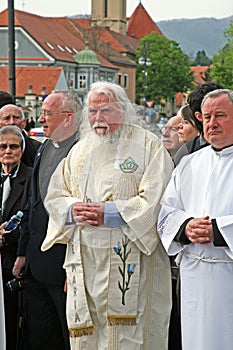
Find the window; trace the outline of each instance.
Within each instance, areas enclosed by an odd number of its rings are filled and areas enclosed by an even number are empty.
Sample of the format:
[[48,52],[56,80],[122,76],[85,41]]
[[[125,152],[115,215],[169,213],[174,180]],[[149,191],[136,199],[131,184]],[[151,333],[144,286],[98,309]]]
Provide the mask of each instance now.
[[108,0],[105,0],[104,3],[104,17],[107,18],[108,16]]
[[122,74],[120,73],[118,73],[118,84],[121,85],[122,83]]
[[48,42],[46,42],[47,46],[51,49],[54,50],[54,49],[53,45]]
[[74,72],[70,72],[69,77],[68,81],[69,79],[69,84],[70,88],[75,88],[75,73]]
[[65,49],[70,53],[72,53],[72,51],[69,47],[65,46]]
[[83,75],[79,75],[78,78],[78,89],[85,89],[86,91],[87,87],[87,75],[81,74]]
[[57,46],[60,50],[60,51],[64,52],[65,51],[61,45],[57,44]]
[[127,88],[128,84],[128,75],[126,74],[124,74],[124,88]]

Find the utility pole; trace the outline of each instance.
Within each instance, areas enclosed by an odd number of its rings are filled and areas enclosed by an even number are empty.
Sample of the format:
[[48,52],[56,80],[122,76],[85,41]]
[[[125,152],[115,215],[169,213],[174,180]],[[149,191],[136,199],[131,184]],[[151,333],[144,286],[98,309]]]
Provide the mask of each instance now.
[[14,20],[14,0],[8,0],[8,44],[9,54],[8,58],[9,66],[9,90],[15,101],[16,88],[15,87],[15,41]]

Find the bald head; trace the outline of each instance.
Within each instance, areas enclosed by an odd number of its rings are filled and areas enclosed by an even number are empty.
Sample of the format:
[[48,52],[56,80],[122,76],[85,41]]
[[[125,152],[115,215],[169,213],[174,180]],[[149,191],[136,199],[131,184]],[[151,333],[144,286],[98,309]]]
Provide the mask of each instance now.
[[182,117],[181,115],[177,115],[169,119],[169,120],[163,129],[162,134],[162,141],[165,147],[168,151],[173,158],[175,154],[182,144],[179,140],[178,133],[178,126],[181,122],[182,121]]
[[167,124],[167,125],[178,126],[178,124],[180,124],[182,120],[182,118],[181,114],[177,114],[176,116],[170,118]]
[[0,109],[0,127],[2,127],[12,125],[18,126],[21,130],[24,129],[26,122],[23,112],[21,108],[15,105],[11,104],[7,104]]

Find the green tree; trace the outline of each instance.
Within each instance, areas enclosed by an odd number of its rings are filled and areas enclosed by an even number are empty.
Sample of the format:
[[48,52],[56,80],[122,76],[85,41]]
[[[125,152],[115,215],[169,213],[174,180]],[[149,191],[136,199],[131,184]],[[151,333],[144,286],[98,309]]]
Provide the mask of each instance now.
[[233,21],[231,21],[229,27],[229,28],[224,31],[224,35],[227,40],[227,42],[223,49],[219,50],[219,51],[213,58],[213,64],[210,68],[210,73],[212,80],[216,81],[222,84],[224,87],[232,90],[233,88]]
[[196,66],[196,65],[203,66],[209,66],[212,62],[212,60],[211,59],[207,57],[206,52],[203,50],[197,52],[195,60],[193,61],[193,65]]
[[[156,33],[152,32],[140,40],[140,45],[137,51],[136,58],[136,62],[139,63],[139,57],[150,58],[151,62],[151,65],[147,67],[139,64],[137,66],[136,79],[136,100],[138,104],[141,101],[142,97],[146,95],[147,100],[154,100],[156,104],[161,104],[161,100],[173,99],[177,92],[185,92],[193,87],[192,83],[194,79],[193,74],[190,69],[190,61],[180,48],[178,43],[165,37],[156,35]],[[146,86],[146,92],[145,89],[145,84]]]

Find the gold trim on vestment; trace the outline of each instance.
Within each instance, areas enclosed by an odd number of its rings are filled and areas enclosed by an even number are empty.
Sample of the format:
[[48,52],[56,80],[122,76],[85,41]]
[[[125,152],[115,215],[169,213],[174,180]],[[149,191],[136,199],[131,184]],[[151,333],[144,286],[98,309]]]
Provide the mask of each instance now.
[[69,337],[73,338],[75,337],[88,336],[93,334],[94,332],[94,327],[92,326],[83,326],[79,328],[69,328]]
[[113,315],[109,316],[109,315],[107,316],[108,320],[108,326],[114,326],[118,325],[129,326],[136,325],[136,316],[132,315]]

